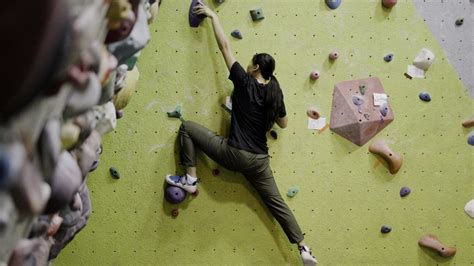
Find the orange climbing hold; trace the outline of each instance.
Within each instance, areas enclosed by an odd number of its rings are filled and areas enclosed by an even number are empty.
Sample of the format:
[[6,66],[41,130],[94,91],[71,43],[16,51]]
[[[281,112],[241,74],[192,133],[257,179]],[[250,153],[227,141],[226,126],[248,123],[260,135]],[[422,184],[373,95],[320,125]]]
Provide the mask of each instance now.
[[397,154],[391,150],[385,142],[384,140],[375,140],[369,147],[369,151],[380,156],[387,162],[389,170],[391,174],[395,174],[399,171],[401,167],[403,162],[403,158],[401,155]]

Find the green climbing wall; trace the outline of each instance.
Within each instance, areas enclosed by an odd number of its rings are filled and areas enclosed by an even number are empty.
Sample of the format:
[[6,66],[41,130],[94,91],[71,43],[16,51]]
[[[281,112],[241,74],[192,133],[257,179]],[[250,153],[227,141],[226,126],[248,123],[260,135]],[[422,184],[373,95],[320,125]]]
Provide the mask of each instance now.
[[[383,9],[379,0],[345,0],[339,9],[330,11],[322,0],[229,0],[216,8],[226,32],[241,29],[244,40],[230,39],[238,60],[245,66],[255,52],[267,52],[274,56],[277,63],[276,72],[284,91],[289,119],[289,128],[278,131],[279,140],[269,140],[272,167],[282,195],[294,184],[302,188],[294,198],[285,198],[298,220],[321,265],[397,265],[474,264],[474,221],[464,213],[463,207],[473,196],[473,149],[466,142],[469,131],[460,125],[463,120],[473,115],[473,103],[442,51],[409,0],[403,0],[390,11]],[[64,251],[55,265],[214,265],[231,264],[276,265],[300,263],[298,251],[287,240],[283,232],[260,202],[255,192],[240,174],[220,168],[220,176],[212,176],[212,170],[219,167],[201,154],[197,174],[202,180],[198,197],[188,199],[179,206],[180,214],[176,220],[169,215],[173,206],[163,200],[164,175],[179,172],[176,141],[179,122],[166,117],[165,112],[181,104],[186,118],[197,121],[222,134],[228,134],[229,116],[220,106],[232,89],[224,63],[214,39],[209,20],[197,29],[188,27],[187,14],[190,0],[164,0],[158,18],[151,26],[152,40],[139,59],[140,79],[137,92],[114,133],[105,137],[101,165],[89,178],[94,210],[88,225]],[[391,148],[404,156],[404,164],[398,174],[392,176],[367,149],[369,144],[359,147],[326,129],[321,133],[307,129],[306,107],[315,106],[329,119],[334,84],[346,80],[372,77],[380,78],[394,110],[395,120],[375,138],[385,138]],[[424,79],[406,79],[403,74],[412,60],[423,47],[433,50],[437,57]],[[457,247],[458,254],[447,261],[418,247],[417,240],[425,233],[435,233],[444,243]],[[248,10],[262,6],[266,19],[257,23],[252,22]],[[123,178],[115,180],[108,175],[108,168],[113,165],[119,169]],[[315,67],[321,71],[321,78],[314,84],[307,76]],[[419,91],[428,91],[433,99],[429,104],[418,100]],[[413,193],[405,198],[399,198],[399,189],[405,185],[411,187]],[[331,64],[326,57],[331,50],[339,50],[341,57]],[[382,235],[379,230],[383,224],[393,227],[391,234]],[[390,63],[384,62],[383,56],[392,51],[396,58]]]

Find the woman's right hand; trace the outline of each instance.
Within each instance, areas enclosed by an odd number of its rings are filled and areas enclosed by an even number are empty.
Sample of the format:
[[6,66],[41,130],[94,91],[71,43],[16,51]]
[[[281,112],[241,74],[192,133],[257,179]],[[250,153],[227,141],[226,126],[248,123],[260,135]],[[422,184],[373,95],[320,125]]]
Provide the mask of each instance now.
[[196,14],[200,15],[204,15],[208,17],[212,18],[218,15],[213,11],[201,1],[199,0],[198,3],[199,4],[195,6],[193,12]]

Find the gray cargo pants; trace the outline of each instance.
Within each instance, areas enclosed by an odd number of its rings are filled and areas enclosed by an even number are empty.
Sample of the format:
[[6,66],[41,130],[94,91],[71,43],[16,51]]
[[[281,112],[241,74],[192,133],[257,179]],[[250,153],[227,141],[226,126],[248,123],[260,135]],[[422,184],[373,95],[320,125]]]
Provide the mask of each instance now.
[[298,243],[302,241],[304,237],[298,224],[292,212],[284,201],[280,194],[274,179],[272,171],[269,164],[269,156],[264,154],[254,154],[250,152],[232,147],[227,144],[227,139],[194,122],[186,121],[181,124],[179,135],[180,137],[180,154],[181,164],[186,167],[196,167],[196,148],[200,149],[212,159],[229,170],[241,172],[257,191],[263,201],[286,234],[291,243]]

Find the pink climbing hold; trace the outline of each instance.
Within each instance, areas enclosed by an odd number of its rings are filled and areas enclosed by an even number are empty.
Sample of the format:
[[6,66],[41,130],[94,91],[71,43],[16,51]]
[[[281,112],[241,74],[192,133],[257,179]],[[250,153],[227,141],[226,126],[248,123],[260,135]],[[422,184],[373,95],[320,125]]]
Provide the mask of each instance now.
[[311,80],[317,80],[320,76],[320,75],[319,71],[315,70],[311,72],[310,77]]
[[336,51],[334,51],[329,54],[329,58],[330,60],[334,60],[338,59],[339,55],[340,54]]
[[383,6],[387,8],[391,8],[397,4],[397,0],[382,0],[382,2]]

